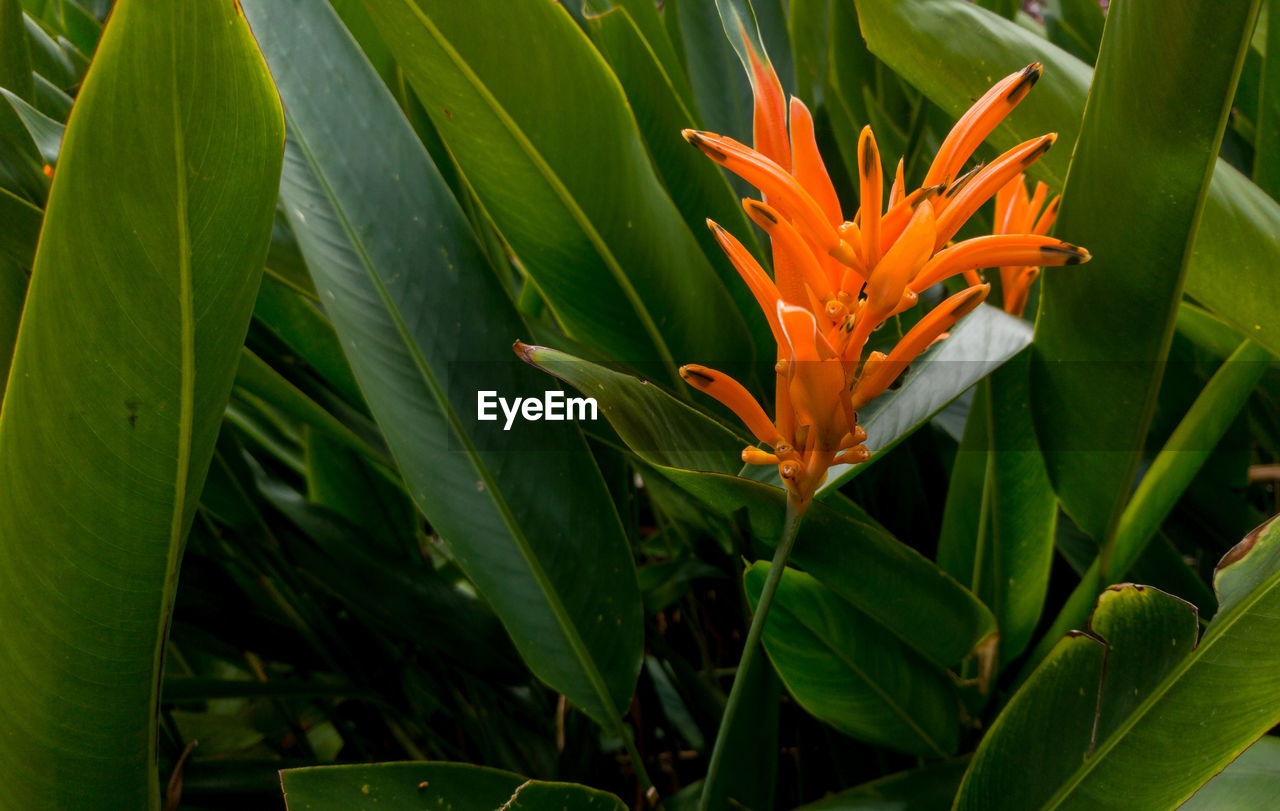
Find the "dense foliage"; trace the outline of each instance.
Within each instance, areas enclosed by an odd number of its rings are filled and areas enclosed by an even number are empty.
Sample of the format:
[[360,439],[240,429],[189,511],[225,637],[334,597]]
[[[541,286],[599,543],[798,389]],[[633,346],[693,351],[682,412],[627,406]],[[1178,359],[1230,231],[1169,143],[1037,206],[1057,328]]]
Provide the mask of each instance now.
[[1280,317],[1280,54],[1280,11],[1250,0],[761,0],[0,0],[0,692],[0,809],[736,809],[1258,809],[1280,792],[1280,575]]

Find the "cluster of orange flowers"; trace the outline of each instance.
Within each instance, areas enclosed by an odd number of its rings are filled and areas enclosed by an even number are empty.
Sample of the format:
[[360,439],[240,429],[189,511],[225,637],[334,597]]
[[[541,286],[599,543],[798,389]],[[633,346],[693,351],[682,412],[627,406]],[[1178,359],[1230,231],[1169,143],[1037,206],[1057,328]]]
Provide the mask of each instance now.
[[[1055,142],[1054,133],[1022,143],[990,163],[962,171],[978,146],[1029,91],[1042,72],[1038,62],[1001,80],[973,105],[945,138],[920,187],[908,191],[900,159],[885,207],[881,157],[870,127],[863,129],[857,149],[861,207],[847,222],[816,144],[811,112],[795,97],[787,106],[776,75],[766,61],[752,58],[755,95],[754,149],[724,136],[690,130],[682,134],[695,147],[760,190],[763,200],[743,200],[745,211],[770,237],[774,272],[771,277],[740,242],[713,221],[707,223],[761,306],[777,344],[775,419],[735,380],[706,366],[688,365],[680,369],[684,380],[734,411],[757,439],[772,450],[748,446],[741,456],[746,463],[777,466],[795,502],[803,508],[825,480],[830,465],[866,461],[865,431],[857,425],[857,410],[882,393],[911,361],[984,300],[991,289],[977,274],[977,269],[1000,267],[1006,309],[1019,315],[1039,266],[1078,264],[1090,259],[1086,250],[1045,235],[1056,214],[1057,200],[1040,216],[1047,190],[1042,183],[1029,198],[1021,174]],[[888,354],[876,351],[864,355],[869,335],[886,320],[914,306],[925,289],[962,273],[971,286],[943,301],[911,328]],[[953,236],[994,195],[997,199],[996,234],[952,243]]]

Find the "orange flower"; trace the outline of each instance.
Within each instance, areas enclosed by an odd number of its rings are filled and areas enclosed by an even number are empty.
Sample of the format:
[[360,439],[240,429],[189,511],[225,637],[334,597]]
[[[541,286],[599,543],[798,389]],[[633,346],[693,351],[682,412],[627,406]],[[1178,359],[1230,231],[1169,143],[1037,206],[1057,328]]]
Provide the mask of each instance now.
[[[1030,234],[1045,235],[1052,228],[1057,216],[1060,196],[1056,196],[1045,205],[1049,187],[1038,181],[1032,194],[1028,194],[1023,174],[1018,174],[996,193],[994,233],[998,235]],[[1029,250],[1021,263],[1004,256],[1004,264],[999,267],[1005,312],[1019,317],[1023,314],[1031,286],[1040,273],[1040,265],[1044,265],[1043,256]],[[980,279],[975,271],[968,271],[965,277],[972,282]],[[1074,264],[1069,256],[1064,264]]]
[[[881,156],[870,126],[862,131],[857,149],[861,206],[853,219],[847,222],[817,147],[811,114],[798,98],[783,106],[782,90],[770,65],[753,58],[751,68],[755,96],[754,149],[724,136],[690,130],[683,133],[688,142],[759,189],[764,200],[743,200],[745,211],[770,237],[774,272],[771,277],[740,242],[713,221],[707,224],[764,311],[777,345],[775,417],[772,421],[742,386],[721,373],[696,364],[682,367],[682,378],[732,409],[770,452],[751,446],[742,455],[751,464],[776,464],[796,503],[803,508],[824,481],[831,464],[863,462],[869,455],[855,412],[884,391],[911,361],[984,300],[990,288],[979,279],[923,317],[889,353],[864,354],[870,334],[886,320],[914,306],[923,290],[948,278],[986,267],[1075,264],[1089,260],[1088,251],[1046,236],[1043,216],[1033,229],[1021,229],[1022,218],[993,235],[950,244],[958,230],[992,196],[1012,199],[1011,184],[1055,142],[1052,134],[1022,143],[988,165],[961,172],[977,147],[1028,92],[1042,71],[1036,63],[999,81],[959,121],[941,145],[921,187],[907,192],[902,161],[898,162],[885,207]],[[1033,201],[1018,206],[1019,218]]]

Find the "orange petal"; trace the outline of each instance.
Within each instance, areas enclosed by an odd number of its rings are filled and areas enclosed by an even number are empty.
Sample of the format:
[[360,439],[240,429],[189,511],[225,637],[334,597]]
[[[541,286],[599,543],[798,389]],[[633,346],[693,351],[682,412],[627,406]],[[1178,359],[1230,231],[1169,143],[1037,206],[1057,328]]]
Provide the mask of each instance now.
[[[914,214],[917,206],[923,199],[933,203],[943,194],[943,187],[928,187],[915,190],[909,193],[900,201],[891,207],[882,220],[881,233],[882,245],[887,246],[891,245],[899,238]],[[937,210],[935,206],[935,215]]]
[[1023,217],[1019,225],[1019,231],[1026,233],[1032,233],[1035,226],[1037,216],[1043,207],[1048,193],[1048,186],[1042,182],[1037,182],[1034,192],[1027,202]]
[[960,118],[940,147],[922,185],[929,186],[947,183],[957,175],[976,149],[1026,95],[1042,73],[1041,63],[1034,63],[1006,77],[992,87]]
[[[866,286],[866,301],[859,313],[845,358],[856,361],[870,332],[892,314],[901,302],[908,284],[927,262],[933,250],[935,221],[932,206],[927,200],[920,204],[903,234],[893,245],[873,272]],[[849,350],[854,353],[851,358],[848,354]]]
[[777,257],[780,252],[787,260],[785,266],[775,263],[775,282],[783,300],[798,306],[808,306],[810,302],[804,288],[807,284],[822,301],[831,293],[830,281],[803,237],[790,223],[767,204],[752,200],[744,200],[743,205],[750,218],[770,236]]
[[747,447],[742,451],[741,456],[742,461],[747,464],[758,465],[775,465],[779,464],[779,460],[776,455],[765,451],[755,447]]
[[1037,234],[1047,234],[1056,220],[1059,209],[1061,197],[1055,196],[1038,219],[1032,231]]
[[743,28],[741,34],[750,63],[750,75],[754,98],[753,123],[753,138],[756,151],[767,157],[787,170],[792,166],[791,148],[787,133],[786,107],[784,93],[777,75],[768,59],[755,50],[751,38]]
[[937,237],[936,248],[940,250],[974,213],[1006,183],[1033,163],[1050,148],[1056,139],[1056,134],[1050,134],[1028,141],[1009,151],[985,168],[959,189],[949,189],[937,218]]
[[792,156],[792,173],[798,182],[813,198],[825,214],[830,225],[837,226],[843,221],[839,200],[817,146],[812,117],[808,109],[801,100],[793,96],[790,101],[790,125]]
[[740,383],[724,374],[704,366],[690,364],[681,367],[679,373],[686,383],[711,396],[733,411],[759,441],[776,446],[780,441],[779,433],[759,404]]
[[888,209],[892,210],[897,203],[901,201],[905,192],[904,158],[900,158],[896,168],[894,180],[890,190],[888,202]]
[[751,254],[736,238],[712,220],[708,219],[707,224],[719,244],[750,289],[768,320],[776,342],[781,346],[782,338],[776,314],[777,305],[780,298],[776,285]]
[[848,244],[844,242],[818,205],[790,174],[775,162],[731,138],[692,130],[684,130],[682,134],[688,141],[727,169],[742,177],[766,195],[773,206],[787,215],[808,238],[842,262],[849,264],[857,260]]
[[871,127],[866,125],[861,132],[858,145],[859,176],[860,182],[860,226],[862,234],[862,259],[874,278],[876,266],[881,257],[881,225],[883,198],[883,178],[879,152]]
[[910,289],[919,293],[945,279],[969,270],[994,267],[1035,265],[1044,266],[1072,265],[1087,262],[1091,257],[1087,250],[1051,237],[1028,234],[1000,234],[973,238],[956,244],[937,253],[920,270],[910,284]]
[[862,376],[854,390],[853,401],[854,408],[861,408],[885,390],[910,363],[962,317],[982,303],[990,291],[990,286],[985,284],[969,288],[945,300],[924,317],[900,340],[887,357],[875,362],[868,360]]
[[790,363],[787,371],[790,381],[789,392],[799,425],[811,425],[817,432],[817,437],[810,436],[809,441],[833,447],[848,430],[841,402],[847,390],[843,365],[820,331],[814,316],[806,309],[779,303],[779,319],[790,350]]

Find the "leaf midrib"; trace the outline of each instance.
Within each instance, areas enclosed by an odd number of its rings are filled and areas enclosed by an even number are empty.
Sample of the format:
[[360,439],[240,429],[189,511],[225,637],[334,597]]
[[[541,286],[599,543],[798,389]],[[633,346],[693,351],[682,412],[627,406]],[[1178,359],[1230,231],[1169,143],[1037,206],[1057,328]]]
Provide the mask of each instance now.
[[361,240],[333,191],[300,130],[289,115],[290,128],[299,147],[348,238],[369,280],[415,365],[474,469],[485,485],[485,490],[515,542],[529,570],[546,601],[608,717],[616,723],[619,713],[604,679],[580,634],[536,557],[527,538],[488,470],[479,459],[477,450],[428,365],[391,298]]
[[631,305],[673,379],[678,377],[674,358],[653,318],[621,266],[590,220],[555,172],[500,103],[414,0],[403,0],[441,49],[505,128],[556,195],[585,234]]
[[[923,730],[911,717],[907,712],[855,663],[820,634],[780,603],[775,609],[786,614],[845,665],[875,693],[877,697],[933,750],[940,757],[946,757],[948,753],[943,750],[928,733]],[[779,669],[780,678],[783,674]]]

